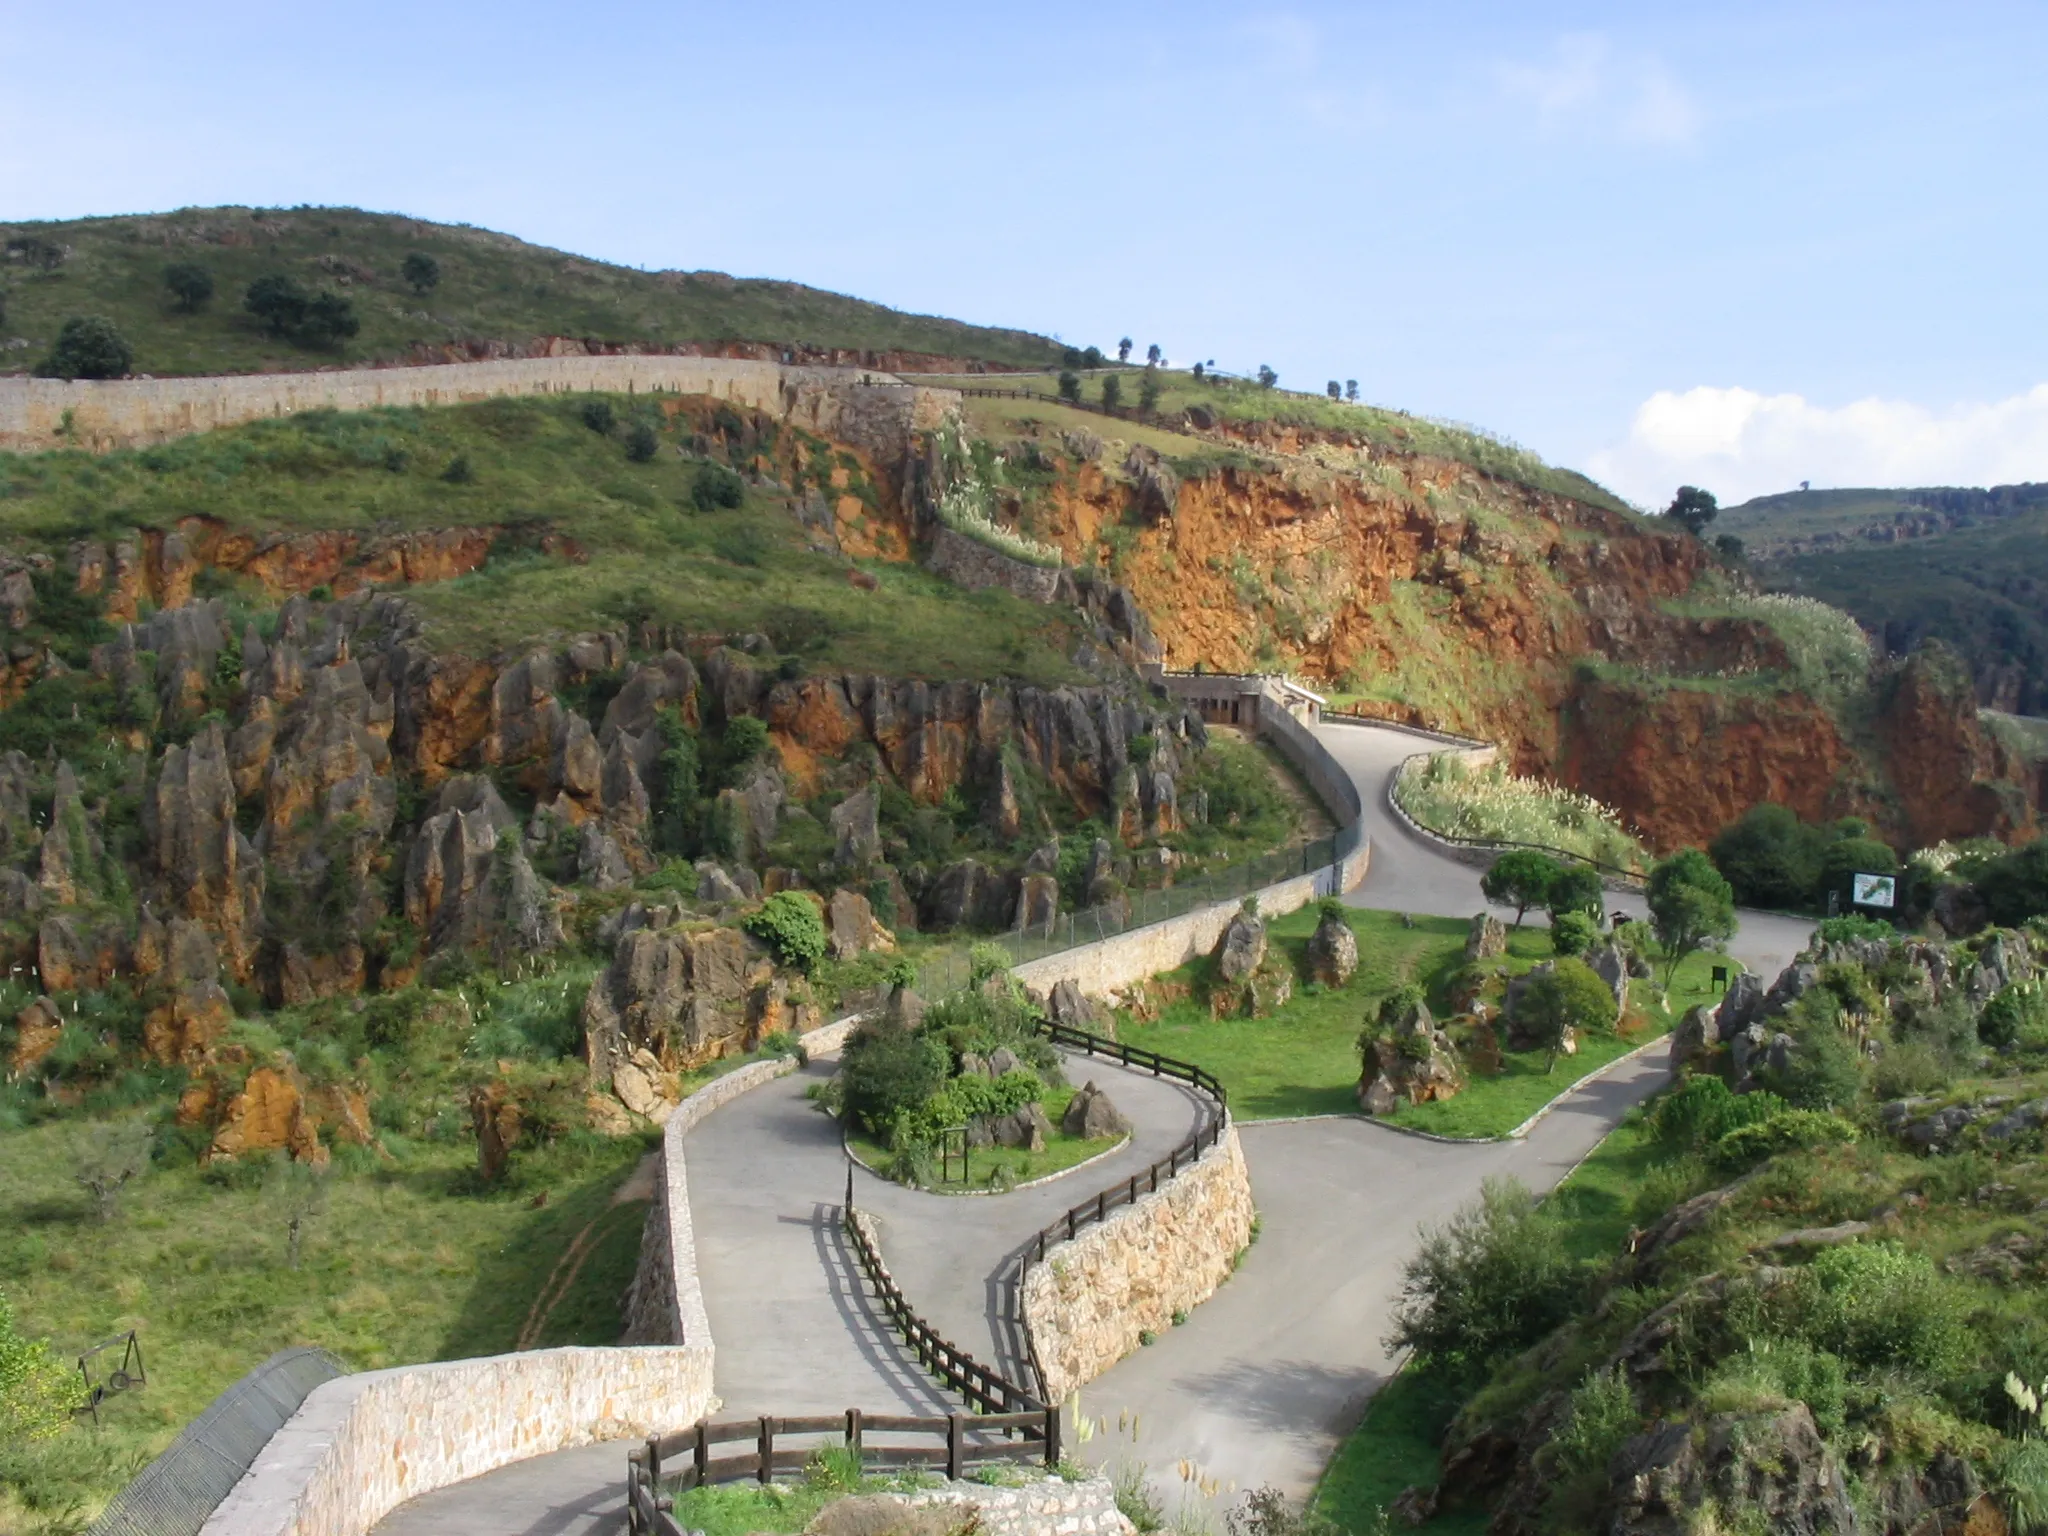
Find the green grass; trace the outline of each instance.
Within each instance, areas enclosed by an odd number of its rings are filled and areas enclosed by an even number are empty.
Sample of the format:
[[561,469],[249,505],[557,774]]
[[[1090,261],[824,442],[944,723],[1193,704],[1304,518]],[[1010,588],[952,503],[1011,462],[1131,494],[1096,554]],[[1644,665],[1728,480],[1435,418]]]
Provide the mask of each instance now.
[[[1068,1087],[1047,1089],[1041,1104],[1056,1129],[1043,1150],[1035,1153],[1023,1148],[992,1147],[969,1149],[968,1177],[944,1180],[925,1187],[932,1192],[954,1194],[986,1191],[1002,1187],[1001,1176],[1005,1172],[1012,1187],[1063,1173],[1118,1146],[1125,1138],[1109,1137],[1087,1138],[1073,1137],[1057,1129],[1075,1090]],[[882,1142],[860,1129],[848,1132],[849,1147],[857,1160],[878,1173],[887,1167],[893,1154]]]
[[[850,1476],[850,1455],[842,1465],[836,1456],[831,1467],[815,1460],[802,1482],[765,1485],[735,1482],[685,1490],[675,1496],[675,1517],[684,1528],[710,1536],[748,1536],[752,1533],[793,1533],[803,1530],[820,1510],[833,1501],[856,1494],[915,1492],[943,1481],[932,1475],[916,1473]],[[993,1482],[999,1474],[992,1471],[982,1476]]]
[[[1119,1038],[1208,1068],[1226,1085],[1234,1115],[1249,1120],[1355,1113],[1359,1074],[1358,1035],[1384,996],[1403,984],[1421,985],[1441,1018],[1449,1010],[1444,991],[1461,964],[1468,920],[1417,916],[1407,928],[1396,913],[1353,909],[1346,913],[1359,940],[1360,966],[1346,987],[1331,989],[1298,988],[1291,1002],[1268,1018],[1212,1020],[1198,990],[1209,962],[1198,961],[1163,979],[1170,988],[1188,988],[1193,995],[1167,1005],[1154,1022],[1120,1019]],[[1582,1039],[1580,1051],[1546,1072],[1547,1052],[1503,1052],[1503,1072],[1493,1077],[1472,1076],[1463,1092],[1447,1100],[1399,1109],[1391,1122],[1442,1135],[1474,1138],[1504,1135],[1582,1076],[1664,1033],[1685,1009],[1709,998],[1711,967],[1726,960],[1703,954],[1690,957],[1679,969],[1668,1009],[1656,1001],[1648,984],[1637,983],[1631,997],[1645,1008],[1645,1029],[1629,1037],[1603,1033]],[[1268,935],[1299,972],[1302,951],[1319,918],[1312,907],[1271,922]],[[1510,967],[1518,972],[1552,955],[1547,929],[1529,927],[1509,932]]]
[[[17,261],[2,262],[8,313],[0,335],[26,339],[31,346],[4,354],[10,367],[26,367],[43,355],[65,316],[87,312],[110,316],[136,350],[135,370],[159,375],[300,369],[412,355],[412,349],[561,336],[662,349],[679,343],[741,340],[817,347],[909,351],[1041,367],[1062,350],[1046,337],[909,313],[790,282],[732,278],[720,273],[644,272],[534,245],[492,231],[345,208],[249,209],[225,207],[151,215],[0,225],[0,241],[30,234],[71,248],[68,260],[46,276]],[[361,323],[361,333],[338,352],[309,351],[265,335],[241,305],[248,284],[276,272],[349,296]],[[214,273],[216,296],[196,314],[177,313],[162,283],[163,267],[173,262],[198,262]],[[422,297],[401,281],[400,264],[413,251],[433,256],[441,271],[438,285]]]
[[[851,585],[845,556],[812,551],[785,495],[750,487],[741,509],[699,513],[688,501],[700,465],[681,454],[698,422],[687,415],[661,424],[662,452],[649,464],[629,463],[620,440],[597,435],[580,421],[581,398],[500,400],[453,408],[321,412],[240,426],[141,451],[0,455],[0,537],[58,547],[79,536],[115,537],[200,514],[248,531],[393,530],[488,524],[512,529],[478,573],[411,590],[438,645],[479,654],[648,618],[696,633],[762,633],[810,665],[896,676],[1021,678],[1052,686],[1084,679],[1070,661],[1078,636],[1068,609],[1029,604],[1003,591],[969,593],[906,563],[867,561],[878,591]],[[792,431],[763,430],[758,446],[789,484],[821,449]],[[588,555],[580,564],[532,548],[545,527],[569,535]],[[613,397],[622,422],[643,415],[648,402]],[[442,478],[458,458],[474,472],[466,484]]]
[[[475,1154],[470,1142],[398,1142],[389,1160],[364,1150],[337,1153],[324,1211],[308,1227],[300,1269],[286,1268],[283,1222],[251,1170],[224,1169],[215,1181],[197,1166],[162,1163],[129,1188],[113,1222],[97,1225],[69,1172],[86,1125],[69,1119],[0,1135],[0,1281],[30,1335],[47,1336],[65,1357],[131,1327],[140,1332],[150,1383],[103,1406],[100,1430],[82,1424],[47,1444],[0,1450],[0,1529],[39,1530],[71,1508],[89,1515],[215,1396],[274,1351],[296,1345],[322,1345],[358,1369],[505,1352],[518,1345],[613,1344],[621,1333],[620,1300],[637,1260],[645,1202],[611,1203],[614,1192],[648,1148],[643,1139],[581,1139],[522,1155],[512,1187],[487,1194],[471,1193]],[[583,1233],[582,1263],[557,1264]]]
[[[1377,1532],[1381,1513],[1408,1487],[1434,1485],[1438,1479],[1440,1440],[1461,1399],[1454,1386],[1429,1373],[1403,1369],[1375,1393],[1358,1428],[1340,1445],[1312,1496],[1309,1508],[1347,1532]],[[1444,1536],[1482,1536],[1488,1520],[1483,1510],[1459,1509],[1430,1520],[1427,1528]]]

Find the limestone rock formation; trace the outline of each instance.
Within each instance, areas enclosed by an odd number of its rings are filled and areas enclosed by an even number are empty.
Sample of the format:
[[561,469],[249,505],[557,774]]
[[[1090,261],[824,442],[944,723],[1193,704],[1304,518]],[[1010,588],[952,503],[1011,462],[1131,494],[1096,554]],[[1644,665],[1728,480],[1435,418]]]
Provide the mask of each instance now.
[[1091,1139],[1129,1135],[1132,1128],[1128,1118],[1113,1104],[1108,1095],[1090,1079],[1071,1099],[1061,1122],[1062,1130],[1069,1136]]
[[1240,912],[1233,917],[1220,938],[1216,952],[1218,974],[1225,983],[1237,983],[1247,980],[1265,960],[1267,953],[1267,936],[1265,928],[1258,918],[1247,912]]
[[1417,1000],[1393,1019],[1384,1019],[1359,1083],[1357,1096],[1361,1109],[1369,1115],[1385,1116],[1403,1103],[1418,1104],[1451,1097],[1464,1088],[1464,1074],[1453,1043],[1435,1021],[1426,1005]]
[[1047,1003],[1047,1017],[1053,1023],[1109,1038],[1115,1038],[1115,1018],[1109,1009],[1085,996],[1075,980],[1068,978],[1057,982],[1050,992]]
[[1329,987],[1343,986],[1357,969],[1359,956],[1356,936],[1350,925],[1340,914],[1324,913],[1307,945],[1304,958],[1309,979]]
[[764,1005],[772,968],[738,931],[728,928],[639,928],[621,934],[610,966],[593,981],[582,1006],[586,1059],[593,1087],[611,1087],[618,1067],[641,1048],[650,1052],[665,1071],[686,1071],[714,1058],[744,1049],[750,1033],[750,1002],[759,991]]
[[842,888],[834,891],[827,905],[826,926],[833,957],[844,960],[875,950],[894,950],[894,935],[877,922],[867,897]]
[[264,865],[255,848],[236,826],[237,797],[230,775],[225,738],[218,723],[209,723],[186,747],[170,747],[143,801],[142,824],[155,901],[168,911],[199,921],[219,937],[229,970],[239,980],[249,980],[257,953],[265,879]]
[[1059,911],[1059,889],[1056,877],[1046,873],[1028,873],[1019,882],[1015,913],[1011,928],[1022,933],[1050,933]]

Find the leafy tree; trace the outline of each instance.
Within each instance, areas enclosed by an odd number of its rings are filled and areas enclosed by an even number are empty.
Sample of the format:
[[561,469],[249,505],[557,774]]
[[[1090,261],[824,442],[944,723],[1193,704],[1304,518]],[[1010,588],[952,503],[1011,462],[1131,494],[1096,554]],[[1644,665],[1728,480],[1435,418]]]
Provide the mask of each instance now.
[[1326,383],[1326,391],[1328,398],[1334,401],[1340,400],[1342,395],[1342,388],[1338,380],[1332,379]]
[[627,433],[626,442],[627,457],[634,463],[644,463],[652,461],[659,451],[659,438],[653,427],[644,421],[634,423]]
[[1511,849],[1498,857],[1481,879],[1482,890],[1490,902],[1517,907],[1515,926],[1519,928],[1528,910],[1546,903],[1551,885],[1563,868],[1557,860],[1536,850]]
[[1694,486],[1681,486],[1665,515],[1676,520],[1697,538],[1717,515],[1719,506],[1713,493]]
[[190,262],[177,262],[166,266],[163,273],[164,284],[182,312],[192,313],[212,298],[215,291],[215,281],[211,270],[201,264]]
[[1081,368],[1084,364],[1084,356],[1080,349],[1069,346],[1064,349],[1062,356],[1062,365],[1065,369],[1072,370]]
[[1606,983],[1582,961],[1568,956],[1559,958],[1550,971],[1532,977],[1516,1002],[1516,1022],[1548,1048],[1547,1073],[1554,1069],[1555,1061],[1568,1032],[1580,1033],[1613,1027],[1618,1015],[1617,1001]]
[[848,1117],[862,1124],[874,1135],[888,1136],[898,1115],[919,1107],[943,1088],[951,1065],[946,1048],[937,1039],[892,1028],[858,1032],[845,1049],[839,1075],[843,1108]]
[[26,1338],[17,1327],[11,1302],[0,1292],[0,1447],[53,1438],[67,1427],[80,1399],[74,1376],[52,1352],[47,1342]]
[[1735,930],[1733,891],[1703,851],[1687,848],[1657,863],[1648,879],[1647,899],[1654,931],[1666,957],[1665,986],[1668,990],[1680,962],[1708,944],[1731,937]]
[[2048,912],[2048,839],[2040,839],[1992,860],[1975,877],[1974,883],[1994,923],[2013,927],[2034,916]]
[[722,465],[707,463],[699,468],[690,493],[691,504],[700,512],[741,507],[744,499],[744,482],[738,473]]
[[1105,410],[1114,411],[1119,408],[1121,397],[1121,388],[1119,378],[1113,374],[1102,378],[1101,401]]
[[1595,920],[1586,912],[1575,910],[1566,910],[1554,914],[1551,926],[1551,938],[1554,953],[1560,956],[1582,956],[1597,942],[1599,931]]
[[1058,394],[1061,399],[1077,403],[1080,399],[1080,380],[1077,374],[1069,369],[1059,374],[1057,384]]
[[1081,357],[1081,366],[1085,369],[1093,370],[1103,368],[1105,360],[1104,355],[1098,347],[1090,346],[1083,350]]
[[1569,1315],[1579,1289],[1575,1266],[1566,1251],[1560,1226],[1517,1180],[1488,1178],[1477,1200],[1464,1206],[1443,1226],[1424,1229],[1419,1250],[1403,1267],[1402,1287],[1386,1347],[1412,1349],[1425,1361],[1469,1380],[1540,1339]]
[[1819,882],[1826,836],[1819,828],[1804,823],[1785,806],[1767,803],[1754,806],[1713,838],[1709,851],[1714,864],[1731,885],[1737,900],[1747,905],[1780,908],[1798,907],[1811,900]]
[[1554,921],[1561,915],[1574,912],[1593,915],[1596,919],[1604,904],[1605,890],[1598,872],[1590,866],[1576,863],[1563,863],[1552,878],[1543,903]]
[[1124,337],[1119,341],[1117,349],[1119,363],[1127,363],[1134,344],[1133,340],[1129,337]]
[[1149,414],[1156,411],[1160,397],[1161,389],[1156,366],[1148,364],[1141,377],[1139,388],[1139,403],[1142,410]]
[[1256,374],[1257,380],[1261,387],[1271,389],[1277,384],[1278,377],[1277,372],[1267,365],[1262,363],[1259,367]]
[[1723,534],[1716,537],[1713,542],[1717,553],[1726,561],[1732,563],[1740,563],[1745,559],[1746,553],[1745,545],[1739,536],[1731,534]]
[[111,321],[101,316],[73,316],[64,321],[48,355],[35,369],[37,376],[67,379],[110,379],[124,377],[132,369],[133,350]]
[[600,398],[594,398],[585,402],[580,409],[580,418],[586,427],[602,436],[609,436],[616,428],[616,413],[610,401]]
[[440,276],[438,262],[431,256],[418,251],[406,255],[401,265],[401,277],[417,294],[423,296],[437,286]]
[[807,972],[825,955],[827,939],[823,918],[815,901],[796,891],[784,891],[771,896],[742,923],[743,930],[768,945],[778,963]]
[[267,274],[251,283],[245,293],[244,308],[260,322],[271,335],[281,337],[292,336],[304,317],[309,297],[302,285],[287,274]]
[[308,297],[302,316],[292,334],[292,339],[307,347],[336,347],[359,333],[360,322],[350,298],[322,289]]
[[768,731],[765,723],[757,716],[742,715],[731,718],[727,723],[720,742],[720,769],[718,777],[721,787],[735,787],[746,769],[764,754],[768,746]]
[[1198,381],[1204,378],[1205,371],[1205,364],[1198,360],[1192,367],[1192,377]]
[[1358,395],[1358,385],[1356,379],[1346,379],[1345,384],[1345,398],[1347,402],[1356,402]]
[[1162,350],[1156,342],[1148,346],[1147,353],[1147,366],[1152,367],[1158,367],[1164,362]]

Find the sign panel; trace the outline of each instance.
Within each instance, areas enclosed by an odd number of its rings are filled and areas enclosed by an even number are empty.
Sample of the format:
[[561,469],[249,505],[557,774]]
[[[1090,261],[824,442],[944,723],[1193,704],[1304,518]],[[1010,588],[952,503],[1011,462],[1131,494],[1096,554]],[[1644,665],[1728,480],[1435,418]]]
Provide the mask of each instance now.
[[1853,875],[1853,904],[1890,909],[1895,905],[1896,879],[1892,876],[1858,873]]

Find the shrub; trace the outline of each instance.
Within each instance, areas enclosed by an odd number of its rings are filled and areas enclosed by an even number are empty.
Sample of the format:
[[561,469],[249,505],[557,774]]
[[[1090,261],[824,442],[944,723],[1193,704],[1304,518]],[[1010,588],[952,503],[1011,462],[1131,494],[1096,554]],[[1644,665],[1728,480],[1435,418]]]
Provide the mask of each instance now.
[[1568,910],[1557,913],[1553,918],[1551,926],[1551,938],[1554,952],[1560,956],[1581,956],[1598,942],[1599,932],[1595,919],[1584,911]]
[[181,311],[188,313],[194,312],[214,296],[215,282],[212,272],[204,266],[194,262],[176,262],[166,266],[163,273],[164,285]]
[[1786,1108],[1766,1118],[1730,1130],[1715,1143],[1716,1159],[1731,1166],[1752,1163],[1781,1152],[1852,1143],[1859,1138],[1855,1127],[1838,1115],[1822,1111]]
[[1060,372],[1057,381],[1057,389],[1060,398],[1070,402],[1079,403],[1081,382],[1077,374],[1070,370]]
[[1970,1351],[1966,1298],[1958,1287],[1939,1273],[1928,1255],[1908,1251],[1893,1242],[1846,1245],[1822,1251],[1800,1274],[1795,1291],[1796,1334],[1815,1347],[1835,1353],[1848,1362],[1873,1367],[1898,1367],[1936,1378],[1961,1366]]
[[438,263],[433,257],[421,252],[411,252],[401,262],[401,277],[417,294],[423,296],[437,286],[440,275]]
[[1705,854],[1697,849],[1685,849],[1657,863],[1650,875],[1646,894],[1653,928],[1667,961],[1665,985],[1667,990],[1681,961],[1705,945],[1731,937],[1735,929],[1732,889]]
[[1766,1065],[1758,1074],[1763,1084],[1796,1108],[1824,1110],[1845,1107],[1853,1102],[1863,1086],[1862,1064],[1853,1042],[1831,1018],[1820,1016],[1818,1008],[1803,1006],[1796,1008],[1784,1026],[1793,1043],[1782,1069]]
[[1106,411],[1116,411],[1121,403],[1121,385],[1119,380],[1114,374],[1103,378],[1101,388],[1101,402]]
[[1652,1130],[1659,1140],[1669,1146],[1711,1146],[1736,1129],[1767,1120],[1790,1107],[1782,1099],[1766,1090],[1737,1096],[1720,1077],[1701,1075],[1690,1078],[1658,1101],[1649,1118]]
[[660,445],[658,434],[651,425],[643,421],[635,423],[629,430],[626,437],[626,451],[628,459],[636,463],[650,463],[658,453]]
[[1796,1402],[1806,1404],[1823,1434],[1839,1433],[1846,1420],[1847,1378],[1842,1359],[1798,1340],[1753,1338],[1744,1349],[1722,1361],[1700,1390],[1700,1406],[1708,1414],[1775,1411]]
[[133,368],[133,349],[110,320],[101,316],[72,316],[64,321],[50,351],[34,371],[41,377],[102,380],[123,377]]
[[1516,1003],[1516,1019],[1550,1049],[1549,1070],[1553,1065],[1567,1030],[1578,1032],[1613,1028],[1618,1016],[1618,1004],[1607,984],[1582,961],[1569,957],[1559,959],[1551,971],[1533,978]]
[[2038,1040],[2048,1031],[2048,995],[2037,980],[2010,983],[1987,1002],[1977,1022],[1977,1033],[1984,1044],[2000,1047]]
[[2003,1448],[1996,1460],[1995,1473],[2001,1503],[2014,1531],[2025,1533],[2048,1532],[2048,1440],[2029,1437]]
[[1710,843],[1710,857],[1735,892],[1737,900],[1746,905],[1774,908],[1800,907],[1811,901],[1819,882],[1825,835],[1821,829],[1802,822],[1795,813],[1782,805],[1760,804],[1721,831]]
[[1576,863],[1561,864],[1547,891],[1544,904],[1553,918],[1568,912],[1586,913],[1597,917],[1604,905],[1605,890],[1598,872],[1590,866]]
[[740,508],[744,499],[744,482],[738,473],[722,465],[707,463],[700,466],[693,481],[690,494],[691,505],[700,512]]
[[945,1085],[949,1063],[944,1046],[927,1036],[891,1029],[859,1033],[847,1044],[839,1074],[844,1111],[877,1136],[889,1136],[899,1115],[917,1108]]
[[332,346],[357,334],[361,326],[350,300],[328,291],[309,292],[288,274],[269,274],[254,281],[245,292],[244,308],[259,320],[271,334],[305,346]]
[[814,901],[795,891],[782,891],[768,898],[742,925],[745,931],[767,944],[780,964],[807,972],[824,956],[828,944],[823,917]]
[[1874,940],[1893,941],[1899,936],[1891,924],[1859,913],[1850,913],[1826,919],[1817,925],[1815,936],[1817,942],[1826,944],[1853,943]]
[[1487,1179],[1480,1195],[1443,1226],[1424,1229],[1419,1250],[1404,1266],[1402,1287],[1387,1347],[1414,1349],[1423,1359],[1462,1375],[1477,1375],[1541,1338],[1568,1315],[1578,1290],[1576,1269],[1565,1250],[1561,1230],[1518,1181]]
[[1333,921],[1348,923],[1347,907],[1341,898],[1333,896],[1320,899],[1317,903],[1319,920]]
[[65,1430],[79,1401],[73,1374],[51,1350],[46,1342],[27,1338],[17,1330],[12,1306],[4,1293],[0,1293],[0,1447],[51,1438]]
[[579,415],[582,422],[588,429],[602,436],[610,436],[616,427],[616,413],[610,401],[600,398],[595,398],[585,402],[580,408]]
[[2011,927],[2048,911],[2048,837],[1990,859],[1973,880],[1993,923]]
[[1562,868],[1558,861],[1543,853],[1528,849],[1512,849],[1500,855],[1482,877],[1482,890],[1489,901],[1517,908],[1515,924],[1519,927],[1529,908],[1544,904]]
[[440,478],[445,482],[451,484],[467,484],[474,482],[475,476],[471,462],[467,455],[457,454],[448,465]]
[[1603,1473],[1617,1450],[1637,1429],[1642,1420],[1625,1374],[1601,1369],[1591,1374],[1570,1393],[1565,1423],[1551,1441],[1559,1470],[1566,1474]]

